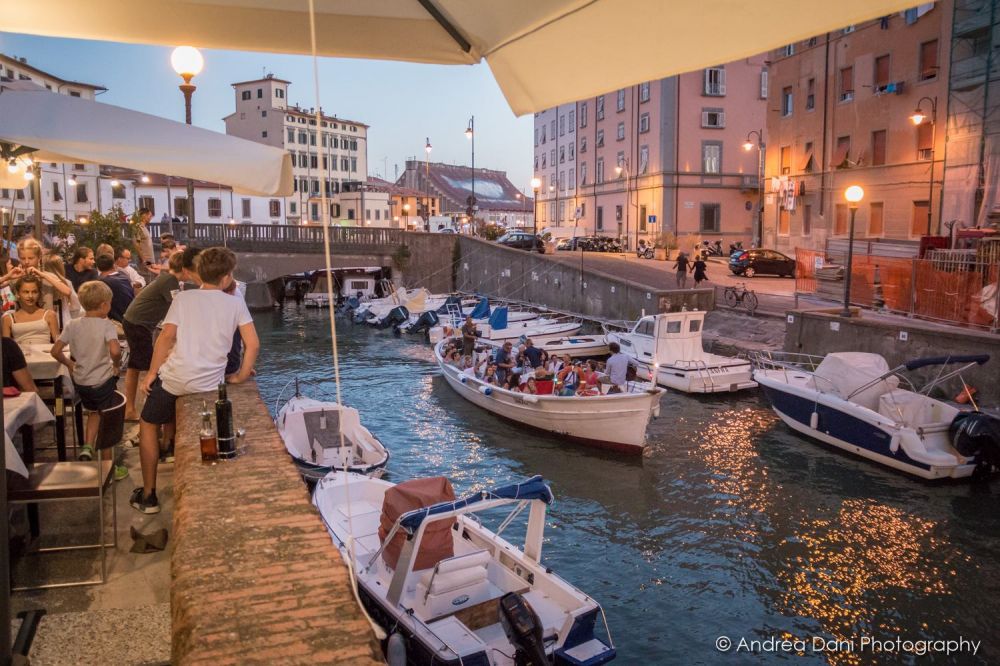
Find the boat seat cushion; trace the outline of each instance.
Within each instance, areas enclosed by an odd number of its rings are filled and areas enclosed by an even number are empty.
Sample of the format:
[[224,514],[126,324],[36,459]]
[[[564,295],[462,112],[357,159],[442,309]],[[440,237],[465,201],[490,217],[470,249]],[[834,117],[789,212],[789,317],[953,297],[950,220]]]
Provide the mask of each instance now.
[[957,413],[957,409],[925,395],[902,389],[898,389],[882,394],[879,399],[878,411],[880,415],[887,417],[898,423],[903,423],[912,427],[933,424],[949,424]]
[[488,551],[478,551],[473,553],[443,560],[419,582],[416,590],[418,603],[422,601],[427,617],[436,618],[487,601],[500,595],[500,590],[489,582],[487,566],[491,559]]

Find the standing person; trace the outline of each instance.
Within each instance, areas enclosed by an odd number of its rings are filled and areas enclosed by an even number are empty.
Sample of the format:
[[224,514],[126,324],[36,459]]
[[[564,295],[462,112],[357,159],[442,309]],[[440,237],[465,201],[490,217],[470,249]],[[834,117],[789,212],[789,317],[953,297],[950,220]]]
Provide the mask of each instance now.
[[[233,279],[237,257],[227,248],[214,247],[201,252],[197,264],[197,272],[201,281],[200,289],[180,292],[175,296],[162,325],[162,331],[154,347],[153,357],[142,388],[148,396],[140,417],[140,457],[144,486],[135,490],[130,500],[131,506],[142,513],[158,513],[160,509],[156,493],[157,468],[160,455],[159,430],[163,428],[165,437],[171,444],[175,429],[176,401],[179,396],[216,390],[224,382],[238,384],[250,378],[259,350],[259,340],[246,303],[223,292]],[[240,369],[236,374],[225,376],[227,357],[232,346],[233,332],[240,331],[245,351]]]
[[681,252],[678,257],[673,268],[676,270],[676,285],[678,289],[682,289],[686,288],[687,278],[690,263],[685,253]]
[[532,369],[539,367],[542,363],[542,351],[533,346],[533,342],[530,338],[525,341],[525,347],[523,352],[525,359],[529,362]]
[[506,341],[498,352],[496,358],[496,363],[497,369],[496,373],[498,383],[502,385],[506,382],[516,364],[516,360],[512,352],[512,342]]
[[78,291],[84,282],[98,279],[98,273],[95,267],[95,256],[93,250],[87,247],[78,246],[72,255],[69,263],[65,268],[66,276],[70,281],[74,289]]
[[195,261],[200,251],[196,248],[189,248],[183,252],[171,257],[169,270],[163,272],[144,288],[126,310],[122,323],[130,353],[125,376],[126,420],[138,422],[139,418],[135,403],[141,373],[149,370],[153,352],[153,333],[170,308],[174,294],[179,291],[181,282],[199,283],[199,278],[195,270]]
[[703,282],[707,280],[707,276],[706,272],[707,268],[707,264],[704,258],[704,255],[698,254],[693,264],[693,276],[696,288]]
[[[110,310],[113,295],[110,288],[101,281],[90,281],[81,286],[80,297],[86,316],[69,322],[51,350],[51,356],[69,369],[78,395],[84,408],[89,411],[85,428],[85,441],[78,454],[80,460],[92,460],[99,427],[100,411],[111,407],[116,399],[117,375],[121,352],[116,329],[107,317]],[[121,480],[129,475],[126,467],[114,464],[114,480]],[[62,352],[67,345],[72,348],[72,358],[68,360]]]
[[173,227],[172,220],[168,213],[164,212],[160,220],[160,229],[161,233],[173,233]]
[[108,286],[112,292],[113,296],[109,317],[120,324],[127,309],[134,299],[134,291],[130,279],[115,267],[114,257],[109,254],[101,254],[97,257],[96,265],[100,274],[99,280]]
[[607,393],[622,393],[627,381],[627,374],[629,362],[628,358],[625,354],[621,353],[619,342],[611,341],[608,346],[611,354],[605,365],[605,369],[612,385]]
[[65,273],[65,266],[61,257],[57,254],[50,254],[43,262],[44,271],[58,277],[64,284],[70,287],[70,293],[59,300],[60,310],[60,318],[63,329],[70,320],[83,316],[84,312],[75,289]]
[[154,255],[152,239],[148,228],[152,215],[151,211],[145,207],[141,207],[138,212],[138,222],[135,241],[139,262],[139,268],[140,274],[144,274],[149,279],[159,273],[159,268],[158,263]]
[[477,327],[471,316],[467,316],[464,324],[461,329],[463,344],[463,355],[468,356],[472,356],[475,349],[475,345],[478,335]]
[[114,254],[116,268],[128,277],[136,294],[146,285],[146,280],[130,265],[132,256],[131,251],[127,248],[118,248]]

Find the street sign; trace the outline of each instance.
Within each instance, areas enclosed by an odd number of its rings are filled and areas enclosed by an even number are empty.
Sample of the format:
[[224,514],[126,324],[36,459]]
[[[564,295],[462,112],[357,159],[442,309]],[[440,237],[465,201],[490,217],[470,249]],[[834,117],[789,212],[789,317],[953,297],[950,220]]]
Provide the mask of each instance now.
[[655,215],[649,215],[648,218],[648,223],[651,224],[656,224],[657,220],[657,216]]

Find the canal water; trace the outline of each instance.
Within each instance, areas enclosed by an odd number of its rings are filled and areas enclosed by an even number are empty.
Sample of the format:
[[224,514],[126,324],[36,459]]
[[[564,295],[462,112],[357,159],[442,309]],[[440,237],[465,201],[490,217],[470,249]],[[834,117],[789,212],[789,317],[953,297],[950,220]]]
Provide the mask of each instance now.
[[[543,558],[556,572],[603,603],[621,664],[697,664],[766,662],[800,648],[809,663],[912,663],[916,657],[898,654],[898,643],[874,645],[869,641],[981,640],[978,655],[931,653],[920,663],[1000,663],[1000,637],[996,629],[1000,599],[1000,480],[986,490],[965,485],[930,486],[819,446],[794,435],[773,415],[759,394],[715,397],[664,396],[660,417],[649,426],[649,452],[641,461],[622,461],[530,432],[500,420],[459,398],[438,374],[429,344],[337,320],[343,400],[361,411],[362,420],[392,451],[387,479],[395,481],[430,475],[449,476],[459,494],[539,473],[550,481],[557,500],[550,509]],[[258,381],[271,409],[283,386],[296,377],[325,382],[333,377],[327,314],[294,306],[255,316],[263,344]],[[741,641],[804,641],[784,646],[764,643],[755,653],[732,654]],[[721,636],[733,642],[728,656],[716,650]]]

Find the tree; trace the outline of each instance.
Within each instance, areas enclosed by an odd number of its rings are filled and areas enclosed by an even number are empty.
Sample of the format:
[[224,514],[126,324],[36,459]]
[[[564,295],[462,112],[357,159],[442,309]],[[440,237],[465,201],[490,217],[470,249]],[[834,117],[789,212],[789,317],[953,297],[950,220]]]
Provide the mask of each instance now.
[[95,250],[102,242],[111,245],[116,251],[123,248],[134,249],[139,223],[137,215],[128,218],[122,208],[115,206],[106,215],[96,210],[91,212],[86,222],[78,222],[66,219],[58,215],[55,216],[55,235],[60,241],[58,250],[63,254],[64,260],[69,261],[77,247],[87,247]]

